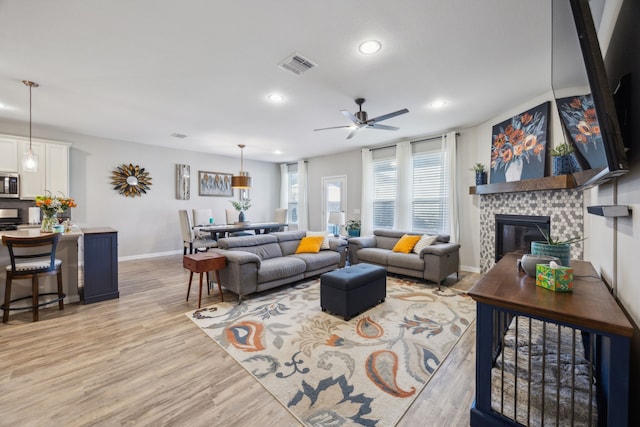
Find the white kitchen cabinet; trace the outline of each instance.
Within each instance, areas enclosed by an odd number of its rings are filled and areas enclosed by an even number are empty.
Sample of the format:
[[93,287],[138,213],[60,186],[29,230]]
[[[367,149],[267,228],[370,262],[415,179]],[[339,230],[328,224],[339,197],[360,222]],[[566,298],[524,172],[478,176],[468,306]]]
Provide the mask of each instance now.
[[17,139],[15,139],[0,137],[0,172],[18,172],[18,143]]
[[55,144],[46,144],[45,149],[45,159],[46,163],[45,176],[45,188],[55,195],[63,194],[69,198],[69,148],[67,145]]
[[23,199],[35,199],[36,196],[44,194],[45,186],[45,143],[33,141],[31,145],[34,154],[38,156],[38,169],[36,172],[24,171],[23,168],[22,161],[24,153],[29,150],[29,141],[19,141],[19,152],[20,198]]
[[29,148],[29,140],[19,142],[19,153],[20,193],[20,199],[35,199],[36,196],[45,194],[45,191],[49,191],[54,195],[64,194],[69,197],[69,144],[57,143],[42,140],[32,141],[32,148],[34,153],[38,156],[39,164],[37,172],[22,171],[22,156]]

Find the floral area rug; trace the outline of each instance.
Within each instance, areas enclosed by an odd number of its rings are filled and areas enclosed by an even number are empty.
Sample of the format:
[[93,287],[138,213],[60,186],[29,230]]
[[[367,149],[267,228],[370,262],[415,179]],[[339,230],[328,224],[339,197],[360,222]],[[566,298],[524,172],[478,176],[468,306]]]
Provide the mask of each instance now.
[[475,303],[465,293],[443,286],[439,291],[437,286],[389,276],[387,280],[387,297],[384,302],[346,322],[340,317],[321,311],[318,279],[247,298],[241,303],[220,303],[185,314],[247,370],[303,424],[311,426],[391,426],[397,423],[426,384],[461,336],[475,318]]

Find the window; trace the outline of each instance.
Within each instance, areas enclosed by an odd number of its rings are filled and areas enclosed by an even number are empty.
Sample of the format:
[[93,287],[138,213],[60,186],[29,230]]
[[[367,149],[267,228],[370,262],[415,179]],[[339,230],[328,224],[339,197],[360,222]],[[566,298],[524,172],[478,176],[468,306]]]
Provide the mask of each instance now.
[[373,160],[373,222],[374,228],[393,228],[394,224],[394,216],[397,186],[397,163],[394,157],[384,159]]
[[436,231],[447,233],[449,229],[448,218],[448,188],[442,151],[439,149],[412,154],[413,176],[412,215],[412,230],[417,231]]
[[288,215],[287,222],[290,224],[298,224],[298,171],[297,164],[292,164],[287,166],[288,172]]
[[434,232],[449,233],[448,198],[448,187],[447,176],[440,138],[412,143],[411,157],[412,173],[410,177],[412,184],[411,193],[407,199],[409,206],[396,206],[399,202],[397,194],[404,190],[398,185],[399,179],[395,149],[386,148],[374,151],[372,160],[373,176],[373,227],[390,229],[397,226],[398,220],[395,216],[395,212],[411,212],[411,225],[412,231]]

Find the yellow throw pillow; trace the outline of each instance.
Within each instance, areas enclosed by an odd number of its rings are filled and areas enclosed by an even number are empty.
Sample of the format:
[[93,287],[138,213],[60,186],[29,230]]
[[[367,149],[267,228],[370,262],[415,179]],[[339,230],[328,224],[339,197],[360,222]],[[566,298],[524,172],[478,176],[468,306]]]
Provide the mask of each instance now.
[[303,237],[301,240],[295,253],[318,253],[322,244],[324,237],[322,236],[311,236],[307,237]]
[[307,237],[319,236],[323,236],[323,241],[321,247],[321,249],[330,249],[329,239],[328,236],[328,232],[326,231],[312,232],[314,231],[307,231],[306,234]]
[[409,253],[420,239],[422,237],[419,235],[412,235],[404,234],[396,244],[393,249],[394,252]]
[[413,249],[413,252],[419,254],[422,249],[433,244],[437,239],[438,235],[431,236],[424,234],[416,244]]

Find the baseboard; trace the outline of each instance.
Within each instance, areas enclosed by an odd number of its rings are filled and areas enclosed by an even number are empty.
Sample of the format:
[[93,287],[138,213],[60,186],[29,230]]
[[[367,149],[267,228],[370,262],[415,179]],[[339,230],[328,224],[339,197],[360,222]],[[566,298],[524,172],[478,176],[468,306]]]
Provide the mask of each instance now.
[[124,261],[146,259],[160,257],[179,254],[183,254],[183,250],[175,250],[177,251],[172,251],[153,253],[142,254],[120,257],[118,258],[118,262]]
[[479,267],[465,266],[461,265],[459,268],[461,272],[462,271],[474,273],[480,273],[481,271]]

